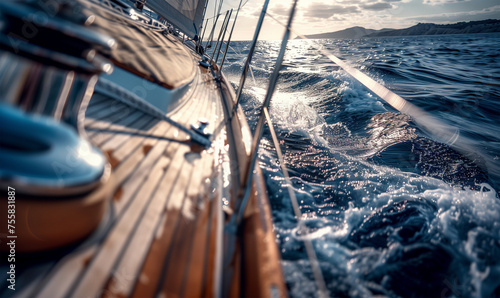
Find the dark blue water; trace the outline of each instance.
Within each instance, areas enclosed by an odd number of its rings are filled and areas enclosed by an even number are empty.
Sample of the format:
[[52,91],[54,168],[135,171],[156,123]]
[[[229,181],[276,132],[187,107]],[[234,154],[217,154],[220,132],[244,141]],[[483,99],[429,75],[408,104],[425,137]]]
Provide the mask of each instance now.
[[[312,241],[331,296],[367,296],[376,295],[441,297],[481,296],[485,297],[500,296],[500,201],[498,197],[500,172],[500,34],[426,36],[347,40],[291,41],[281,74],[279,86],[271,104],[271,113],[304,219],[305,228],[298,230],[284,181],[269,133],[265,133],[260,152],[261,166],[266,178],[285,279],[292,297],[316,296],[316,289],[302,240],[307,238]],[[411,118],[395,110],[318,52],[320,45],[442,121],[458,129],[461,139],[472,145],[472,152],[465,152],[439,142],[418,127]],[[254,58],[253,75],[247,81],[242,104],[250,124],[254,127],[280,42],[260,42]],[[235,42],[224,70],[233,83],[238,84],[249,42]]]

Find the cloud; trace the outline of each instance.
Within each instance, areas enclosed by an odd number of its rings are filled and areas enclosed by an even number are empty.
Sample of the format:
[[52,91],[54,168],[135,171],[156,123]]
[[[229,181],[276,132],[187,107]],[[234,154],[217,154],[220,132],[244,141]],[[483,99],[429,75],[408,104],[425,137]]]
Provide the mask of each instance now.
[[445,13],[430,15],[419,16],[408,18],[408,20],[414,20],[420,22],[433,22],[437,23],[442,22],[447,22],[470,21],[474,21],[488,19],[497,19],[500,14],[500,4],[495,6],[491,7],[480,10],[461,12],[449,13]]
[[377,11],[385,10],[387,9],[391,9],[392,7],[393,6],[389,3],[385,2],[377,2],[379,3],[367,4],[361,6],[361,7],[366,10]]
[[[349,0],[335,0],[331,2],[327,1],[322,2],[316,1],[307,5],[302,4],[300,10],[302,12],[302,16],[307,18],[326,19],[331,19],[335,16],[344,15],[359,15],[364,11],[368,12],[388,10],[394,8],[396,3],[402,3],[411,1],[409,0]],[[425,0],[428,1],[432,0]]]
[[288,16],[291,7],[292,6],[288,7],[280,3],[279,3],[272,5],[268,10],[269,13],[276,16]]
[[327,4],[321,3],[314,3],[308,6],[303,14],[305,17],[316,18],[329,18],[335,15],[356,13],[360,12],[358,6],[352,5]]
[[263,7],[254,6],[246,5],[248,6],[245,6],[241,9],[240,14],[242,15],[254,17],[258,17],[261,13],[261,8]]
[[459,3],[468,2],[472,0],[424,0],[423,3],[425,4],[434,6],[435,5],[441,5],[446,4]]

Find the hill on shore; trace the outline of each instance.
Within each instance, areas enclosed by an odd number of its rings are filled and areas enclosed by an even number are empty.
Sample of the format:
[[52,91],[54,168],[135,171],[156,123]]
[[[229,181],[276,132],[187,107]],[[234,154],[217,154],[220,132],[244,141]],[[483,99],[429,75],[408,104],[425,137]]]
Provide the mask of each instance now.
[[311,35],[305,35],[310,39],[324,39],[345,38],[349,39],[354,38],[360,38],[372,34],[381,33],[385,31],[392,31],[395,29],[380,29],[382,30],[367,29],[363,27],[355,26],[357,27],[353,27],[338,31]]
[[368,29],[361,27],[355,27],[333,32],[310,35],[305,35],[310,39],[323,39],[346,38],[350,39],[354,38],[371,37],[396,36],[425,35],[458,34],[500,32],[500,20],[489,19],[489,20],[461,22],[450,24],[419,23],[411,27],[403,29],[382,29],[380,30]]

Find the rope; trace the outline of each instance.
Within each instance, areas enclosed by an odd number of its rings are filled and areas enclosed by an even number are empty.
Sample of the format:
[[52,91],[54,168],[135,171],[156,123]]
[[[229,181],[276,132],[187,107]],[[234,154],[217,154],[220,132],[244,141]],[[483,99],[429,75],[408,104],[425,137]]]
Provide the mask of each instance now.
[[[276,135],[267,107],[264,107],[263,109],[273,141],[275,149],[277,153],[279,161],[287,186],[288,193],[290,197],[295,215],[299,223],[299,229],[303,225],[302,214],[299,207],[295,193],[292,187],[292,184],[290,178],[280,146],[279,142]],[[314,249],[311,240],[307,239],[303,240],[305,246],[308,257],[309,258],[315,281],[319,290],[319,297],[325,298],[329,296],[321,269]]]
[[[257,84],[253,71],[253,66],[251,65],[249,65],[249,70],[252,77],[253,82],[256,87]],[[233,52],[239,55],[243,55],[244,54],[240,51],[238,51],[231,46],[228,47],[232,50],[233,50]]]
[[[250,158],[246,170],[245,183],[240,191],[244,193],[240,200],[234,205],[237,212],[236,223],[241,222],[250,194],[254,169],[258,158],[258,148],[263,135],[263,129],[264,121],[267,121],[269,128],[270,128],[283,172],[288,185],[288,190],[295,214],[300,224],[302,217],[293,189],[291,187],[291,183],[278,142],[268,111],[269,106],[278,80],[280,70],[285,54],[288,41],[290,36],[291,26],[297,5],[298,0],[294,0],[288,20],[278,56],[276,60],[273,72],[269,79],[269,85],[266,94],[253,138],[252,148]],[[318,293],[320,297],[325,298],[329,296],[317,257],[313,247],[311,241],[306,239],[304,242],[315,281],[318,288]],[[246,72],[244,71],[238,91],[236,107],[237,107],[241,93]],[[264,14],[267,14],[267,1],[263,7],[259,21],[261,24]],[[254,48],[260,25],[258,25],[252,45]],[[246,63],[245,70],[249,67],[251,56],[250,52]],[[234,214],[230,221],[234,222]]]
[[97,91],[111,97],[116,100],[121,102],[158,119],[165,121],[184,132],[194,141],[204,146],[208,147],[212,144],[210,140],[194,132],[173,120],[157,108],[130,91],[108,80],[101,78],[99,78],[96,88]]

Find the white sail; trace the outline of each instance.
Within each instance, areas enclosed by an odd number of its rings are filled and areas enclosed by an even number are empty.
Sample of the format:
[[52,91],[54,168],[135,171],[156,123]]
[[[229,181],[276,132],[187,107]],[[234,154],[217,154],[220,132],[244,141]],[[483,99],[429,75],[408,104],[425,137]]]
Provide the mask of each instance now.
[[195,35],[199,35],[198,31],[201,25],[202,21],[204,8],[207,0],[147,0],[146,5],[154,11],[177,27],[186,34],[191,37]]

